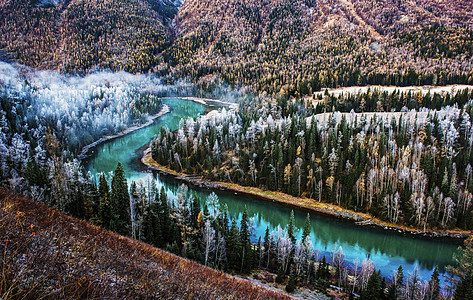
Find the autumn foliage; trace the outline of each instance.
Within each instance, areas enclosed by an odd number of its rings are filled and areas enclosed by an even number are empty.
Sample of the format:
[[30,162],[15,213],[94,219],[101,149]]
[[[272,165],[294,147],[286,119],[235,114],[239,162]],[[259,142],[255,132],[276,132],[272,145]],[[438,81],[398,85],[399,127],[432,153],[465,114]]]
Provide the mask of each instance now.
[[196,299],[290,299],[286,295],[257,286],[251,283],[176,256],[143,243],[111,232],[65,215],[40,203],[29,200],[2,190],[0,194],[0,275],[0,297],[4,299],[14,298],[35,299],[40,297],[55,298],[86,298],[119,299],[123,298]]

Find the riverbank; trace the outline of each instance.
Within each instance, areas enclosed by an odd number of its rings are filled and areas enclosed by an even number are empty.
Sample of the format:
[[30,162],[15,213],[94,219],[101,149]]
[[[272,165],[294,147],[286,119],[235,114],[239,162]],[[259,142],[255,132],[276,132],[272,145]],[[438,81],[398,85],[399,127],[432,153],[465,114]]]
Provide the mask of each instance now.
[[197,175],[191,175],[180,173],[158,164],[151,156],[151,148],[147,148],[140,161],[149,168],[158,172],[164,175],[168,175],[190,184],[202,187],[225,190],[240,193],[268,201],[275,202],[288,206],[313,212],[335,218],[355,224],[359,226],[370,226],[409,235],[431,238],[463,239],[469,236],[472,232],[457,230],[449,230],[423,231],[421,229],[385,222],[366,213],[357,212],[343,208],[337,205],[320,202],[304,197],[296,197],[277,191],[269,191],[254,187],[247,187],[232,183],[208,181]]
[[82,160],[90,156],[91,155],[90,151],[95,147],[105,142],[124,136],[131,133],[135,131],[149,126],[153,123],[155,119],[160,117],[170,112],[171,111],[168,105],[163,104],[161,110],[156,114],[150,117],[147,122],[143,124],[130,127],[116,134],[103,137],[96,141],[88,145],[84,146],[78,156],[79,159]]

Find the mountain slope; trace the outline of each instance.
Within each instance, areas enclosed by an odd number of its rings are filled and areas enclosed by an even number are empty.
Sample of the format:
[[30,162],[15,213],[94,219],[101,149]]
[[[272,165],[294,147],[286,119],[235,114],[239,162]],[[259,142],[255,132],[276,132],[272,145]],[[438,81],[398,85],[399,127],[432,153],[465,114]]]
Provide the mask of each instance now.
[[33,67],[59,69],[67,72],[76,71],[85,71],[95,67],[108,68],[116,70],[123,69],[132,72],[141,72],[149,69],[157,64],[156,57],[171,41],[169,32],[166,25],[178,10],[172,3],[166,3],[155,0],[111,0],[107,1],[91,0],[51,0],[47,1],[25,0],[3,0],[0,4],[0,40],[0,47],[13,54],[17,61]]
[[12,57],[20,63],[44,69],[51,68],[69,72],[87,72],[97,67],[134,72],[156,71],[161,75],[172,75],[176,77],[190,77],[208,86],[219,78],[230,84],[243,85],[272,94],[279,93],[291,96],[310,95],[319,88],[373,84],[388,85],[443,85],[451,83],[473,83],[473,2],[468,0],[286,0],[187,0],[181,5],[180,1],[164,0],[0,0],[0,7],[0,53],[0,57]]
[[55,298],[142,299],[146,298],[163,299],[291,299],[287,295],[254,285],[249,282],[209,268],[171,254],[138,241],[130,239],[70,217],[39,203],[16,196],[2,190],[0,194],[0,249],[2,253],[0,260],[0,295],[1,299],[20,298],[24,299]]
[[[164,52],[165,59],[184,74],[192,74],[198,78],[210,74],[220,75],[228,82],[248,85],[270,92],[308,93],[321,86],[329,86],[365,84],[444,84],[451,81],[466,81],[473,65],[473,17],[471,1],[457,0],[453,6],[444,1],[411,0],[283,0],[271,1],[261,0],[251,1],[229,0],[187,0],[176,17],[177,38],[173,45]],[[466,75],[461,79],[458,74]]]

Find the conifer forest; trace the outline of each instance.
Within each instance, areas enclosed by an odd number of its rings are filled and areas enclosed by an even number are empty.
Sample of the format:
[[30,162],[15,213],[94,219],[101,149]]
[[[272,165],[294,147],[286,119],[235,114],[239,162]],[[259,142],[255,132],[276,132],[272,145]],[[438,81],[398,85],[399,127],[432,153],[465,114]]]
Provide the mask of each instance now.
[[248,299],[473,300],[473,2],[469,0],[276,0],[272,1],[210,0],[0,0],[0,299]]

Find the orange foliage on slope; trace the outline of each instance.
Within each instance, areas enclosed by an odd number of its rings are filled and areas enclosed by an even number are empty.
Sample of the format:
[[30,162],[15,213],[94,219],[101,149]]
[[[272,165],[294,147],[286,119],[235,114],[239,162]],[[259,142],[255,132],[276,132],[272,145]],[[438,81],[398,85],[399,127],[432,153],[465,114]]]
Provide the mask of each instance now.
[[176,299],[230,299],[291,299],[287,295],[256,286],[249,282],[212,269],[153,247],[146,244],[111,232],[65,215],[44,205],[10,193],[3,190],[0,194],[0,297],[5,298],[88,298],[134,299],[143,298]]

